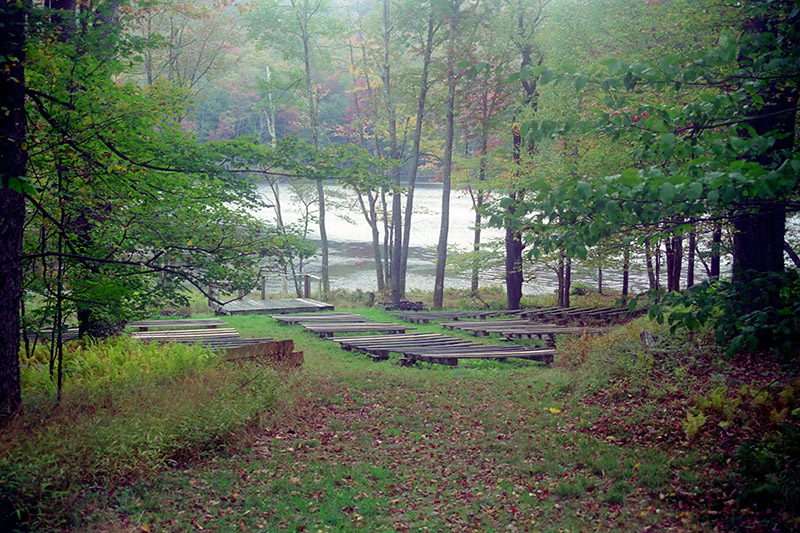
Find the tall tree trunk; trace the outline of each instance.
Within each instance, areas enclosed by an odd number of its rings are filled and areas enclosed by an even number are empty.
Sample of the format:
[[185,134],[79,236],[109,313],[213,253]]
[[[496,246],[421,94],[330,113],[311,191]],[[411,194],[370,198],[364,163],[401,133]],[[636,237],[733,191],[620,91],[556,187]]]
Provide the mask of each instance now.
[[22,290],[22,236],[25,216],[24,196],[19,192],[20,180],[27,175],[25,99],[25,74],[23,65],[25,52],[25,22],[24,5],[10,0],[0,0],[0,25],[3,29],[3,36],[0,40],[0,56],[4,58],[4,68],[0,69],[0,109],[5,110],[0,125],[0,427],[21,410],[19,355],[20,343],[20,306]]
[[627,298],[629,291],[629,277],[630,255],[630,244],[624,245],[622,275],[623,273],[622,296],[623,298]]
[[[746,280],[751,273],[780,272],[784,270],[783,246],[785,231],[786,208],[784,198],[771,202],[765,202],[733,213],[733,279]],[[766,79],[758,94],[762,104],[756,115],[746,121],[748,128],[743,128],[738,132],[741,137],[760,136],[772,136],[774,143],[768,152],[755,157],[755,161],[767,169],[777,168],[783,161],[775,161],[776,154],[783,157],[793,149],[796,133],[796,118],[798,110],[798,91],[796,80]],[[763,46],[763,36],[776,34],[774,27],[775,21],[766,15],[745,20],[743,30],[759,46]],[[740,49],[739,63],[744,69],[752,66],[752,58],[747,47]]]
[[404,298],[406,288],[406,281],[414,194],[414,190],[419,167],[421,134],[428,89],[428,75],[433,47],[434,36],[437,29],[434,24],[434,12],[431,4],[428,22],[428,29],[423,54],[423,62],[416,113],[416,121],[412,141],[411,165],[404,217],[402,247],[400,262],[400,290]]
[[718,221],[714,226],[712,236],[710,270],[709,275],[711,277],[719,279],[721,271],[721,252],[722,230],[722,224]]
[[649,289],[654,290],[658,289],[658,280],[654,265],[652,246],[650,243],[649,239],[647,239],[644,244],[645,250],[645,256],[647,275],[648,273]]
[[367,191],[367,201],[368,205],[364,203],[363,194],[359,192],[358,197],[359,203],[363,214],[371,230],[373,250],[373,255],[376,271],[377,290],[382,293],[385,289],[385,282],[381,252],[380,241],[380,233],[378,227],[378,220],[376,206],[378,198],[372,191]]
[[[486,162],[488,147],[488,123],[484,121],[481,131],[478,150],[481,157],[478,178],[478,189],[474,195],[473,200],[473,204],[475,211],[475,226],[473,240],[473,251],[477,253],[481,248],[481,239],[482,209],[484,197],[483,184],[485,180],[487,160]],[[479,287],[479,269],[476,264],[473,268],[471,283],[471,292],[477,295]]]
[[[311,61],[311,36],[309,32],[308,23],[313,14],[309,10],[309,0],[303,0],[302,14],[297,13],[297,19],[299,24],[303,49],[304,71],[306,95],[309,115],[312,144],[316,149],[319,145],[318,118],[317,100],[313,89]],[[330,293],[329,266],[329,245],[326,227],[326,211],[324,186],[321,180],[317,180],[317,192],[319,200],[319,228],[322,252],[321,263],[322,293],[322,300],[328,300]]]
[[[389,0],[383,0],[383,61],[380,68],[383,85],[384,104],[387,116],[389,139],[389,158],[396,161],[400,158],[398,147],[395,104],[393,100],[391,82],[390,44],[392,27],[389,14]],[[399,302],[404,294],[401,285],[401,262],[403,237],[402,224],[402,201],[400,189],[400,166],[394,166],[391,171],[394,188],[392,195],[392,211],[391,220],[393,240],[392,244],[391,281],[391,297],[393,302]]]
[[665,239],[665,245],[666,251],[665,258],[667,273],[667,290],[671,292],[680,290],[680,279],[683,253],[682,237],[676,233],[672,233],[669,237]]
[[784,241],[784,250],[791,260],[796,268],[800,268],[800,257],[794,250],[788,242]]
[[689,288],[693,286],[695,281],[695,270],[696,244],[696,231],[693,224],[692,228],[689,234],[687,260],[687,278],[686,287]]
[[[514,204],[524,200],[525,190],[515,189],[510,195],[512,201],[506,212],[505,238],[507,307],[511,309],[519,309],[522,295],[523,273],[522,253],[524,248],[519,223],[514,217],[516,210]],[[535,46],[534,39],[536,30],[543,19],[543,8],[548,2],[541,0],[526,6],[523,0],[518,0],[516,13],[516,28],[515,43],[521,58],[520,71],[543,65],[544,56],[540,49]],[[538,107],[538,74],[526,78],[520,77],[523,93],[523,103],[530,111],[534,115]],[[512,126],[513,148],[513,158],[521,174],[524,161],[522,150],[523,140],[520,133],[519,125],[516,121]],[[527,154],[533,155],[536,145],[529,139],[526,143]],[[533,8],[534,12],[528,13],[527,8]]]
[[[512,200],[506,209],[504,221],[505,239],[505,275],[507,298],[507,308],[512,310],[519,309],[522,295],[523,277],[522,254],[523,248],[521,232],[518,228],[519,223],[516,218],[516,202],[521,201],[525,191],[512,190],[508,197]],[[519,126],[515,124],[512,131],[513,139],[513,159],[518,172],[522,173],[522,139],[520,133]]]
[[433,299],[433,309],[441,309],[443,305],[445,272],[448,238],[452,164],[454,137],[454,118],[456,79],[454,70],[455,66],[455,47],[461,0],[452,0],[451,4],[452,12],[450,18],[449,38],[447,60],[448,93],[446,107],[446,121],[445,144],[443,167],[442,208],[439,239],[437,246],[437,257]]
[[598,267],[598,292],[601,296],[603,293],[603,271],[602,267]]

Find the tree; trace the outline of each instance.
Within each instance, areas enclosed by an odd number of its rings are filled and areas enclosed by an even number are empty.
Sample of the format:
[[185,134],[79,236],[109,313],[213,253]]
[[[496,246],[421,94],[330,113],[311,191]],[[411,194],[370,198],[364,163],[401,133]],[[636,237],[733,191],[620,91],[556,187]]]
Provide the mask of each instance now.
[[[582,224],[577,218],[568,243],[570,253],[576,255],[620,228],[659,228],[661,234],[681,235],[689,232],[698,220],[713,228],[718,221],[728,222],[734,230],[734,282],[731,289],[718,292],[715,303],[698,311],[676,315],[684,326],[695,327],[712,316],[725,318],[722,341],[736,328],[745,331],[732,346],[755,346],[770,339],[758,332],[769,315],[781,319],[777,311],[781,296],[762,298],[763,280],[768,279],[773,286],[781,276],[786,213],[800,208],[797,201],[800,161],[795,145],[798,89],[798,12],[785,2],[748,2],[723,8],[720,17],[738,21],[738,37],[727,32],[725,23],[715,46],[692,48],[690,57],[668,56],[655,61],[608,61],[604,73],[593,79],[604,95],[597,121],[585,121],[583,131],[603,131],[615,138],[628,137],[642,165],[602,179],[577,178],[560,189],[549,190],[528,207],[538,212],[536,227],[544,227],[556,212],[570,211],[583,218]],[[568,75],[558,79],[571,80],[579,89],[592,79],[582,75]],[[634,100],[652,92],[668,96],[644,103]],[[531,127],[537,138],[544,138],[553,128]],[[708,310],[721,306],[738,311],[713,314]],[[552,244],[534,235],[533,239],[546,248]],[[670,288],[675,289],[675,270]],[[793,287],[790,275],[784,282]],[[652,311],[660,316],[658,305]]]
[[[312,145],[317,148],[320,142],[319,119],[319,96],[316,85],[317,54],[321,49],[319,41],[329,32],[330,14],[327,3],[322,0],[263,0],[258,4],[259,10],[253,13],[251,21],[251,31],[266,46],[276,47],[287,58],[296,58],[303,62],[303,83]],[[322,264],[321,268],[323,293],[323,298],[327,298],[330,291],[329,268],[329,247],[326,226],[326,209],[324,185],[322,180],[318,180],[317,185],[319,216],[318,220],[322,247]],[[294,39],[285,39],[287,33],[291,34]]]
[[[537,30],[544,20],[544,11],[550,0],[538,0],[529,3],[518,0],[509,6],[511,18],[516,22],[512,35],[512,40],[517,49],[520,59],[519,79],[523,90],[520,116],[512,126],[513,148],[514,161],[523,175],[526,171],[525,165],[529,164],[535,151],[535,142],[533,137],[523,135],[519,123],[525,116],[529,121],[538,109],[539,87],[540,78],[545,71],[539,69],[544,61],[543,51],[536,41]],[[512,184],[508,201],[505,206],[506,277],[507,305],[509,309],[518,309],[522,295],[523,269],[522,255],[524,247],[518,205],[525,200],[525,189]]]
[[433,295],[433,307],[441,310],[443,303],[445,270],[446,264],[449,223],[449,207],[455,126],[454,114],[455,108],[455,96],[457,80],[456,69],[456,49],[457,31],[460,20],[464,16],[461,10],[462,0],[449,0],[446,14],[449,20],[448,46],[446,71],[447,77],[447,93],[444,156],[442,167],[443,180],[442,208],[439,239],[438,239],[436,259],[436,271]]
[[21,252],[25,210],[22,188],[26,183],[26,121],[24,108],[25,100],[25,71],[24,67],[26,40],[25,31],[25,14],[22,4],[5,0],[0,2],[0,25],[3,29],[4,37],[0,41],[0,107],[6,111],[0,122],[0,425],[15,415],[21,408],[19,365],[19,319],[22,275]]

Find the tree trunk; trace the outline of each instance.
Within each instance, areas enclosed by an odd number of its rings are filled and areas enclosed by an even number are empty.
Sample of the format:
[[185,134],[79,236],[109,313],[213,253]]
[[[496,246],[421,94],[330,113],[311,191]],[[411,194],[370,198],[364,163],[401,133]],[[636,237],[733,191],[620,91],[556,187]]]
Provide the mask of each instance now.
[[647,275],[648,273],[649,289],[654,290],[658,289],[658,281],[654,266],[652,250],[649,240],[645,241],[645,256]]
[[423,65],[420,84],[420,92],[418,98],[415,127],[412,142],[411,165],[404,218],[402,248],[400,262],[400,276],[399,285],[401,293],[405,296],[408,257],[413,207],[414,189],[419,166],[421,133],[428,88],[428,73],[433,47],[433,41],[436,29],[434,25],[434,13],[431,6],[428,22],[428,30],[423,55]]
[[711,254],[710,277],[719,279],[721,266],[720,261],[721,255],[722,223],[715,223],[712,236]]
[[[771,202],[766,202],[731,213],[734,229],[733,244],[733,279],[745,280],[751,271],[757,273],[780,272],[784,270],[783,246],[785,231],[786,208],[783,197]],[[766,80],[757,93],[763,104],[755,115],[747,121],[748,128],[739,129],[738,134],[743,137],[773,137],[774,143],[768,152],[753,158],[767,170],[777,168],[793,148],[796,134],[795,127],[798,108],[798,89],[795,81],[776,78]],[[742,30],[751,37],[756,46],[763,46],[763,35],[775,35],[774,20],[767,15],[746,20]],[[742,68],[751,68],[753,60],[748,48],[741,48],[738,62]],[[776,162],[776,156],[782,158]]]
[[[506,211],[505,244],[505,275],[507,298],[507,308],[514,310],[519,309],[522,295],[523,278],[522,255],[523,247],[521,237],[521,233],[516,228],[514,217],[516,209],[514,205],[510,204]],[[511,193],[512,200],[516,201],[516,193]]]
[[18,191],[20,182],[26,175],[27,155],[25,149],[26,136],[24,59],[25,43],[25,25],[24,6],[8,0],[0,0],[0,25],[3,29],[3,36],[0,40],[0,56],[5,58],[5,68],[0,69],[0,108],[5,110],[3,118],[0,122],[0,208],[0,426],[21,410],[19,355],[20,343],[20,307],[22,288],[22,236],[25,219],[24,196]]
[[623,266],[622,268],[623,272],[622,297],[627,298],[629,291],[629,276],[630,254],[630,244],[626,244],[624,248],[623,255]]
[[696,243],[696,231],[693,225],[693,227],[689,234],[687,261],[687,278],[686,287],[689,288],[694,285],[695,271]]
[[601,296],[603,293],[603,271],[602,267],[598,267],[598,292]]
[[784,241],[784,250],[791,260],[796,268],[800,268],[800,258],[788,242]]
[[[391,24],[389,14],[389,0],[383,0],[383,63],[380,67],[383,85],[384,105],[386,110],[389,134],[389,158],[396,161],[400,158],[398,147],[395,105],[391,91],[391,71],[390,54]],[[392,244],[392,260],[390,268],[391,298],[393,302],[399,302],[404,294],[401,285],[401,262],[403,237],[402,226],[402,206],[400,188],[400,166],[394,166],[391,172],[394,189],[392,195],[392,209],[391,222],[393,239]]]
[[665,240],[666,253],[665,258],[667,273],[667,290],[671,292],[680,290],[680,279],[683,253],[682,252],[682,237],[674,233]]
[[461,0],[454,0],[451,4],[453,13],[451,14],[447,60],[448,93],[446,107],[446,121],[445,144],[443,171],[442,209],[440,231],[437,247],[437,257],[433,299],[433,309],[441,309],[443,305],[445,270],[447,254],[452,163],[454,138],[454,118],[456,82],[454,69],[456,52],[455,47]]

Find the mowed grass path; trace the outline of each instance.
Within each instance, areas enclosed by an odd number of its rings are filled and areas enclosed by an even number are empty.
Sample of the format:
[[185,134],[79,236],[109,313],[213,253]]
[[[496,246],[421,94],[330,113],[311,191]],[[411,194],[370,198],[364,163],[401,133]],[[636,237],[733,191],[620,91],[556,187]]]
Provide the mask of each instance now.
[[281,530],[304,531],[558,531],[622,531],[703,529],[685,498],[696,482],[695,459],[676,445],[681,428],[646,427],[649,419],[659,417],[659,401],[638,404],[634,416],[638,430],[628,435],[629,421],[609,430],[609,415],[595,402],[575,402],[569,373],[557,367],[547,368],[532,362],[485,362],[454,369],[435,367],[400,368],[391,362],[373,363],[361,355],[345,352],[295,327],[274,326],[264,317],[236,317],[229,320],[246,333],[294,339],[307,358],[304,369],[292,377],[296,382],[294,400],[274,415],[273,424],[245,446],[219,453],[203,461],[162,473],[150,482],[116,489],[101,529],[112,524],[155,531],[272,531]]

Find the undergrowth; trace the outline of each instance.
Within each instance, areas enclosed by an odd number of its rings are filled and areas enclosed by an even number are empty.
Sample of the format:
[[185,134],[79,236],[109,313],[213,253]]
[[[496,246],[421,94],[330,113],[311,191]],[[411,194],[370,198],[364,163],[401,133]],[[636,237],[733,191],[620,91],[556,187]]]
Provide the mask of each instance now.
[[[93,486],[111,486],[145,477],[164,467],[215,449],[229,439],[260,425],[262,417],[273,408],[286,380],[270,367],[234,365],[220,361],[214,353],[198,346],[142,344],[125,336],[83,346],[76,343],[67,346],[65,379],[62,400],[57,404],[47,366],[36,357],[23,362],[23,381],[24,413],[4,428],[0,448],[0,528],[9,531],[17,522],[43,529],[57,529],[68,524],[72,519],[59,512],[59,508],[67,509]],[[51,523],[59,515],[64,524]]]
[[623,435],[631,442],[671,447],[674,451],[691,450],[706,459],[694,469],[703,476],[693,481],[701,490],[683,490],[683,496],[724,529],[755,530],[791,530],[800,526],[796,511],[800,498],[800,450],[797,439],[800,434],[800,374],[795,363],[766,354],[727,356],[725,347],[717,344],[711,326],[692,331],[670,332],[669,327],[644,317],[600,337],[572,337],[561,341],[558,364],[572,375],[574,402],[602,409],[601,423],[596,425],[610,439]]

